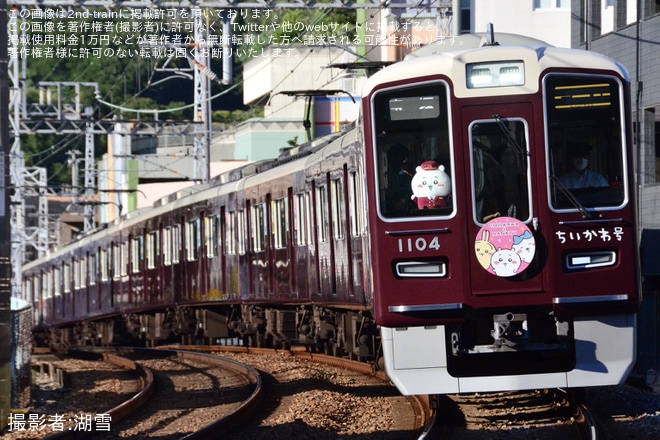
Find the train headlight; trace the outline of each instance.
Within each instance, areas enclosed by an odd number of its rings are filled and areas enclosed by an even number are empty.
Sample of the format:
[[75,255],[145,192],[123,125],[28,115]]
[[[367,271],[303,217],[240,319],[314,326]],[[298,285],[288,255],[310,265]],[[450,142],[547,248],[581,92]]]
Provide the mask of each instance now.
[[599,267],[612,266],[616,264],[616,253],[612,251],[598,251],[594,252],[570,253],[565,256],[566,268],[569,270],[578,270],[589,269]]
[[441,260],[431,260],[427,261],[407,261],[395,263],[395,272],[398,277],[406,278],[407,277],[445,277],[447,274],[447,266],[445,261]]
[[467,87],[471,89],[475,88],[494,87],[524,85],[525,81],[524,70],[524,61],[510,61],[506,62],[480,63],[466,64],[466,75]]

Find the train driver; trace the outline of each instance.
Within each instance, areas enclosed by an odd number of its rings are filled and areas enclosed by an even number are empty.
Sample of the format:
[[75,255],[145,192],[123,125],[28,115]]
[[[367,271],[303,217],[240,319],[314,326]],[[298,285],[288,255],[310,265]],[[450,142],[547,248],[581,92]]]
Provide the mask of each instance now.
[[591,148],[588,144],[579,144],[570,146],[569,157],[571,163],[572,169],[566,173],[559,177],[560,182],[568,189],[590,188],[599,187],[608,187],[609,183],[603,175],[595,171],[588,169],[589,159]]

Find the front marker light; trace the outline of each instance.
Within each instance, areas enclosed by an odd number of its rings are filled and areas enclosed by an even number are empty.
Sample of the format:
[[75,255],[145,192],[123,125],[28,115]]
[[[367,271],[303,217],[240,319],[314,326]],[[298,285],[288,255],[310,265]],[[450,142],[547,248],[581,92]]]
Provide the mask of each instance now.
[[447,266],[445,261],[407,261],[405,262],[397,262],[395,265],[395,272],[398,277],[406,278],[413,277],[445,277],[447,274]]

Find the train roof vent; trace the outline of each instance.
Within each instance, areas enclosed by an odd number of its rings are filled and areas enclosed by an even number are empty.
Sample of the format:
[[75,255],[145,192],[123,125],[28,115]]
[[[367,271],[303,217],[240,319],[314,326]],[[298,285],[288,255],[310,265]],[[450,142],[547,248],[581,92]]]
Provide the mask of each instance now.
[[192,186],[183,189],[179,191],[174,194],[174,200],[178,200],[198,192],[203,188],[199,186]]
[[170,202],[171,201],[170,199],[171,195],[172,194],[161,197],[161,198],[154,201],[153,206],[154,207],[160,207]]
[[247,165],[241,168],[242,177],[246,177],[252,175],[263,172],[267,170],[272,168],[275,161],[275,159],[263,159],[265,160],[258,161]]
[[310,155],[331,142],[343,133],[331,133],[295,147],[291,147],[280,149],[280,153],[277,159],[277,163],[284,163],[292,161],[302,157]]

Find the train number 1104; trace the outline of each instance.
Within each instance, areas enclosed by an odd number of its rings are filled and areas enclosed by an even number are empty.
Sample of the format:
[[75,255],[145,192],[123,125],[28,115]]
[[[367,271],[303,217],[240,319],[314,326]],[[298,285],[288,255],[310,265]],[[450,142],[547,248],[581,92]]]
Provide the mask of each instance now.
[[412,238],[414,237],[404,238],[398,238],[398,249],[400,253],[418,251],[422,252],[428,249],[430,249],[438,251],[441,247],[439,237],[435,236],[429,242],[426,238],[422,237]]

